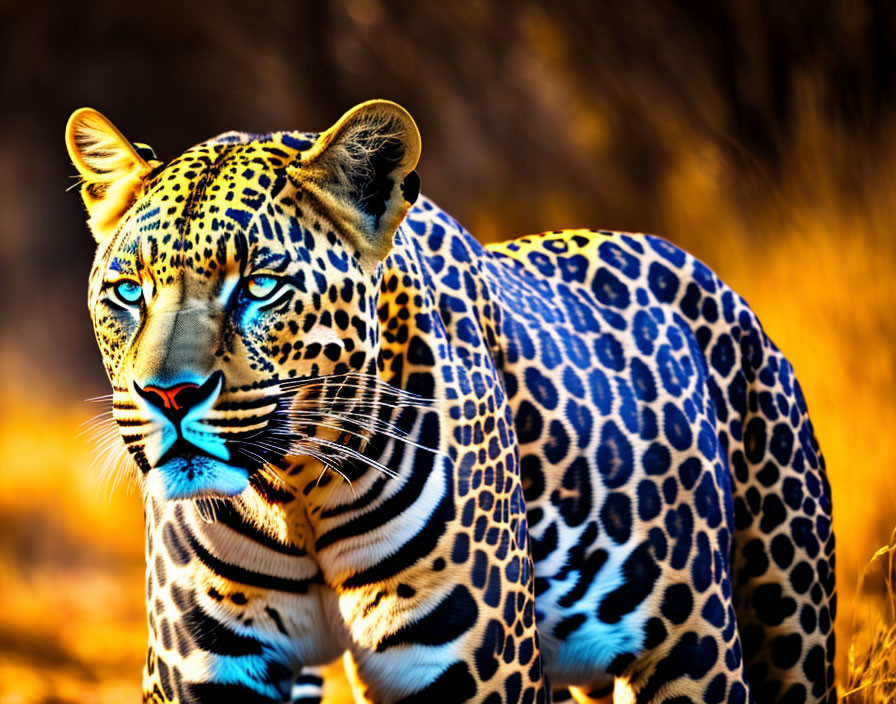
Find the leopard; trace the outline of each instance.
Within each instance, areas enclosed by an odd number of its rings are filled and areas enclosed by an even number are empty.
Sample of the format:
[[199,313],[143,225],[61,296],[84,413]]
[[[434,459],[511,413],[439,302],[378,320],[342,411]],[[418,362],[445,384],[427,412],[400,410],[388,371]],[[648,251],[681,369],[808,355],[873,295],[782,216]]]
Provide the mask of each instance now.
[[342,657],[356,702],[543,704],[551,701],[660,703],[833,702],[836,598],[831,493],[821,452],[793,367],[769,338],[752,309],[705,264],[666,240],[650,235],[601,230],[559,230],[484,246],[419,190],[420,131],[408,111],[387,100],[358,104],[324,132],[223,133],[164,163],[145,143],[131,142],[101,113],[86,107],[72,114],[65,131],[95,247],[87,304],[110,387],[111,415],[144,509],[148,645],[143,674],[143,702],[163,703],[320,701],[320,668]]

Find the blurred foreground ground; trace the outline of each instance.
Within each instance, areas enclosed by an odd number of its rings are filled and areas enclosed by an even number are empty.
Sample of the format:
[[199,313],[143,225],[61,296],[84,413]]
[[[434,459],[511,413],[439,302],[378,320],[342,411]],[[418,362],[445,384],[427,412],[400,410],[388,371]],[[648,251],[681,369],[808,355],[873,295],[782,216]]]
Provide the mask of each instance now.
[[90,103],[168,160],[188,145],[227,129],[324,128],[355,102],[375,96],[396,99],[416,115],[423,135],[422,188],[485,242],[552,228],[582,226],[654,231],[700,256],[754,307],[767,331],[795,365],[827,462],[834,495],[838,588],[838,677],[846,682],[848,644],[854,634],[862,646],[894,617],[885,607],[888,566],[870,576],[861,600],[853,600],[860,573],[896,523],[896,97],[896,5],[830,2],[825,11],[805,0],[780,5],[769,0],[695,3],[687,12],[665,2],[590,9],[591,3],[520,1],[512,12],[497,2],[418,3],[340,0],[325,4],[272,2],[250,11],[238,3],[98,3],[92,8],[39,5],[26,15],[0,0],[0,51],[7,55],[0,95],[17,108],[0,113],[0,485],[0,704],[138,702],[145,633],[141,508],[136,496],[100,480],[80,424],[103,409],[80,399],[106,393],[83,302],[92,247],[75,194],[64,194],[73,170],[66,162],[60,134],[70,110]]

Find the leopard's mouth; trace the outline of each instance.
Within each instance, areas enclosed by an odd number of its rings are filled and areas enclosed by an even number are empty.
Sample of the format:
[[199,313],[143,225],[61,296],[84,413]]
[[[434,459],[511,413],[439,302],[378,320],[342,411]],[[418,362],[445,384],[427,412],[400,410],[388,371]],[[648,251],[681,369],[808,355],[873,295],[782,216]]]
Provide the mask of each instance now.
[[199,451],[172,455],[168,454],[165,461],[148,472],[147,478],[151,492],[166,500],[172,500],[194,498],[224,498],[239,495],[248,486],[251,469],[221,460]]
[[288,453],[288,449],[278,447],[278,443],[270,439],[264,441],[256,435],[253,441],[228,440],[224,442],[228,451],[224,454],[215,446],[213,455],[180,435],[149,471],[147,477],[151,487],[165,500],[192,498],[222,498],[235,496],[246,488],[253,475],[262,472],[263,468],[281,465]]

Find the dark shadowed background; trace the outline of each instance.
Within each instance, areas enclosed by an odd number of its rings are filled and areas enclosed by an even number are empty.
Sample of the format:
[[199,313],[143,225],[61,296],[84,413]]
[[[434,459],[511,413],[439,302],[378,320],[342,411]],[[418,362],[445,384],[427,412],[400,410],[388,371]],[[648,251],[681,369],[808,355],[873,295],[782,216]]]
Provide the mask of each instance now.
[[[699,255],[751,303],[802,379],[833,483],[838,544],[840,675],[845,680],[856,581],[865,563],[896,522],[896,408],[891,398],[896,388],[896,3],[747,0],[731,2],[423,2],[372,0],[244,2],[202,0],[141,2],[24,3],[0,0],[0,550],[0,702],[136,701],[143,644],[141,513],[136,497],[97,481],[87,440],[77,436],[79,424],[98,411],[82,400],[107,391],[85,307],[86,281],[93,250],[61,135],[69,113],[85,104],[103,111],[133,140],[151,143],[162,160],[224,130],[324,129],[355,103],[375,97],[394,99],[414,114],[423,137],[422,189],[484,242],[560,227],[584,226],[656,232]],[[878,617],[873,578],[855,632],[867,633]]]

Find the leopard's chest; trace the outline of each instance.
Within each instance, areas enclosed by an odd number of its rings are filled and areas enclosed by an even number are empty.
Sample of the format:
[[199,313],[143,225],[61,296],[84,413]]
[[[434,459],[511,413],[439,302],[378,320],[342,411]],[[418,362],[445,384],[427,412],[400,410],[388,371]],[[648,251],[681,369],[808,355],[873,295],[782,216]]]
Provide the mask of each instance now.
[[[187,622],[192,627],[179,630],[176,637],[199,642],[209,633],[229,634],[235,641],[266,644],[294,666],[327,663],[338,657],[345,648],[347,636],[339,617],[336,595],[324,581],[316,558],[304,547],[305,541],[280,541],[262,526],[221,504],[212,515],[191,502],[167,505],[154,530],[155,538],[150,542],[148,558],[153,597],[151,602],[160,630],[158,637],[167,648],[163,623]],[[188,652],[191,644],[186,642],[177,646]]]

